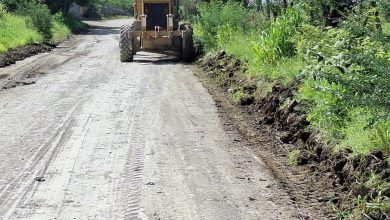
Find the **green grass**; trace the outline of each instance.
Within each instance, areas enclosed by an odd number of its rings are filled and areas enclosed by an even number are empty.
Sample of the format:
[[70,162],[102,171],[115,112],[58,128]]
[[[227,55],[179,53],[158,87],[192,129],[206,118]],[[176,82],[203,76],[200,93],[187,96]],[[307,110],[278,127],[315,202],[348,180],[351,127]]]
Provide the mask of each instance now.
[[305,64],[301,58],[297,56],[294,56],[296,57],[282,59],[275,64],[269,64],[267,65],[259,63],[254,62],[250,67],[249,69],[252,74],[257,75],[263,75],[268,77],[269,79],[279,81],[286,85],[287,84],[292,82],[297,75],[301,72],[302,68],[304,68]]
[[[11,49],[30,44],[35,43],[42,43],[45,41],[41,33],[38,32],[28,20],[26,17],[19,16],[2,11],[0,13],[0,53],[4,53]],[[53,35],[52,38],[53,39],[45,40],[50,42],[57,42],[61,41],[65,39],[72,33],[78,33],[86,29],[88,25],[84,23],[77,18],[70,16],[64,16],[61,14],[57,14],[53,16],[52,22],[52,26],[51,30]]]
[[219,40],[218,41],[218,46],[226,50],[227,53],[231,54],[238,59],[248,62],[248,61],[252,61],[255,55],[252,46],[252,42],[256,39],[256,35],[254,34],[243,34],[242,32],[238,32],[233,30],[229,30],[227,27],[227,29],[221,30],[218,35]]
[[66,26],[66,25],[62,23],[57,21],[53,21],[53,25],[52,30],[53,34],[52,41],[57,42],[58,42],[68,37],[71,33],[71,32],[70,28]]
[[43,42],[43,36],[37,32],[34,28],[27,24],[26,19],[22,17],[13,15],[8,13],[2,13],[2,15],[0,18],[0,53],[4,53],[10,49],[29,44],[34,43],[38,43]]
[[383,32],[389,35],[390,35],[390,22],[383,22],[382,25]]
[[301,153],[300,150],[297,149],[292,151],[288,154],[288,163],[291,165],[297,165],[298,159],[298,157],[300,154]]

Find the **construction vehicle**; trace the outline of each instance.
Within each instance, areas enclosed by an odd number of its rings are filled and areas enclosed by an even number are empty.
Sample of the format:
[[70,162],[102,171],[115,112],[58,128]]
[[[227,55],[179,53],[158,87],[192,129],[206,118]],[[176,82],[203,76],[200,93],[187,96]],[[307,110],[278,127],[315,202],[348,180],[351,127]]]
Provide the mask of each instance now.
[[180,20],[179,9],[179,0],[135,0],[134,7],[135,22],[131,25],[122,25],[120,33],[120,60],[123,62],[131,62],[138,51],[142,51],[162,53],[172,51],[179,55],[184,62],[192,62],[195,58],[195,50],[193,40],[193,31],[191,25],[187,24],[179,24]]

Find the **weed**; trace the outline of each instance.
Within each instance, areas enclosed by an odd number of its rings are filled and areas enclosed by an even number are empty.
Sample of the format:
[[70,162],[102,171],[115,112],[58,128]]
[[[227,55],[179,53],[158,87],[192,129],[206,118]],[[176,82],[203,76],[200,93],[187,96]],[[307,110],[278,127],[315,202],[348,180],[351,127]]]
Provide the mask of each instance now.
[[31,1],[25,2],[24,3],[20,5],[16,12],[18,14],[27,17],[28,19],[36,29],[38,32],[42,34],[45,40],[49,40],[51,39],[53,35],[52,30],[52,16],[50,13],[50,11],[46,5],[39,2],[35,0]]
[[299,154],[300,156],[301,151],[296,149],[296,150],[291,151],[288,155],[288,163],[291,165],[297,165]]
[[238,90],[234,92],[232,97],[234,102],[239,103],[244,99],[246,95],[244,91],[241,89],[239,90]]

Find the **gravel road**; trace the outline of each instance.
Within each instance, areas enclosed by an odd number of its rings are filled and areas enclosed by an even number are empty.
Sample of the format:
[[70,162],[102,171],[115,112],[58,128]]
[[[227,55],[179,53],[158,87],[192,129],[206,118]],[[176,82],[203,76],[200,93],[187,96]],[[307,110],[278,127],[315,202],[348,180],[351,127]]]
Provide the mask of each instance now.
[[75,36],[50,53],[32,57],[6,68],[0,69],[1,80],[0,105],[0,219],[213,219],[295,219],[297,215],[295,208],[270,174],[263,163],[243,142],[234,130],[225,127],[212,98],[196,77],[193,66],[181,63],[174,57],[140,52],[133,63],[119,63],[118,33],[120,26],[130,20],[111,20],[102,22],[88,22],[94,26],[88,34]]

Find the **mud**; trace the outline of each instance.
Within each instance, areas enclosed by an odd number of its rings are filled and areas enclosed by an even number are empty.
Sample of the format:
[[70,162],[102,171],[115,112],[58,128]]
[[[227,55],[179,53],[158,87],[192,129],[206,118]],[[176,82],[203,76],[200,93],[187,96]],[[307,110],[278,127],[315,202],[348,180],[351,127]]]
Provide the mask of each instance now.
[[56,45],[54,44],[32,44],[30,45],[29,45],[10,50],[11,51],[5,52],[7,53],[0,54],[0,68],[14,64],[18,61],[23,60],[34,55],[51,51],[52,49],[56,47]]
[[[203,82],[216,99],[223,103],[220,107],[228,112],[228,117],[235,119],[236,125],[245,136],[253,142],[253,148],[257,149],[259,154],[290,194],[291,198],[301,207],[306,209],[315,214],[308,213],[309,218],[316,219],[320,216],[324,218],[335,218],[335,210],[353,210],[358,195],[374,198],[379,192],[357,183],[357,176],[363,182],[367,181],[371,172],[378,174],[382,181],[388,181],[390,177],[389,166],[382,152],[376,151],[371,153],[364,158],[353,158],[350,151],[345,151],[335,154],[322,142],[319,133],[310,127],[310,123],[306,120],[305,103],[300,103],[293,98],[299,84],[298,81],[286,86],[276,84],[266,96],[258,98],[256,92],[257,86],[254,80],[245,75],[246,68],[241,62],[228,55],[223,50],[216,54],[204,58],[200,65],[204,71]],[[230,98],[237,88],[243,88],[245,95],[236,103]],[[291,166],[288,162],[288,154],[295,150],[299,150],[296,160],[297,166]],[[379,213],[370,217],[374,219],[387,219],[383,214]],[[381,194],[389,197],[389,189]],[[259,141],[263,143],[268,141],[268,145],[259,145]]]

